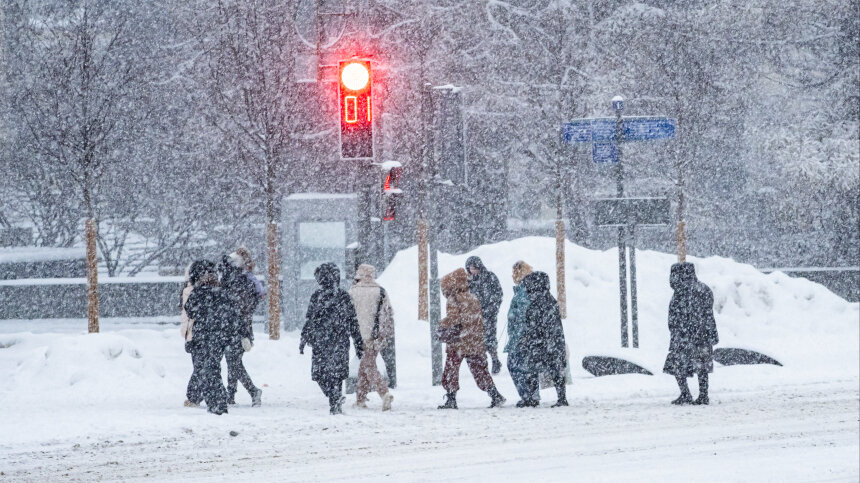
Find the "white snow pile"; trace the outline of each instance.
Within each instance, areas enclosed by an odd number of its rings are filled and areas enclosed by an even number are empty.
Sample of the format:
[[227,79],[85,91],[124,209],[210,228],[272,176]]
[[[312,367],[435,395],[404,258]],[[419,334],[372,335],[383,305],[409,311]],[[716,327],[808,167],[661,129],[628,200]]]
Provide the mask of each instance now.
[[[181,408],[191,364],[176,326],[161,330],[126,330],[88,335],[83,323],[71,333],[44,333],[20,332],[0,335],[0,407],[4,408],[6,444],[37,443],[57,438],[114,431],[156,430],[179,434],[189,413]],[[856,385],[860,363],[860,305],[843,300],[818,284],[777,273],[765,275],[748,266],[724,258],[712,257],[693,260],[700,279],[714,290],[720,347],[739,347],[759,351],[782,362],[784,366],[717,366],[711,380],[712,400],[718,401],[721,393],[755,387],[823,381],[842,381]],[[565,328],[574,380],[568,394],[573,403],[589,399],[625,399],[645,396],[671,400],[677,389],[672,378],[660,372],[668,345],[667,312],[671,291],[668,285],[669,269],[675,258],[668,254],[646,251],[638,253],[640,349],[620,349],[617,250],[593,251],[568,243],[566,257],[568,313]],[[429,327],[426,322],[417,320],[417,249],[413,247],[398,253],[380,279],[392,298],[396,320],[398,375],[395,406],[405,410],[428,411],[441,401],[442,388],[431,386]],[[271,341],[258,332],[255,349],[245,355],[245,364],[255,383],[264,389],[264,407],[296,410],[296,418],[328,417],[324,398],[310,378],[310,350],[299,356],[297,332],[283,334],[281,341]],[[554,239],[533,237],[483,246],[468,254],[439,256],[440,276],[464,265],[467,256],[476,255],[501,278],[505,296],[498,327],[500,350],[506,342],[506,315],[512,293],[511,266],[520,259],[549,274],[555,291]],[[653,372],[654,376],[631,375],[594,378],[580,367],[586,355],[614,355],[637,363]],[[461,370],[460,408],[486,407],[487,397],[476,388],[467,369]],[[512,404],[517,398],[506,369],[494,379]],[[228,416],[246,422],[258,417],[240,408]],[[553,402],[555,393],[549,388],[543,398]],[[241,387],[237,399],[249,399]],[[209,416],[200,410],[196,418]]]
[[[780,361],[786,369],[766,370],[770,376],[779,373],[816,378],[824,374],[857,377],[860,360],[860,304],[847,302],[821,285],[804,279],[792,278],[780,272],[763,274],[751,266],[720,257],[690,258],[696,267],[698,278],[713,289],[715,301],[715,315],[720,338],[719,347],[737,347],[761,352]],[[668,307],[672,292],[668,282],[670,267],[677,259],[674,255],[650,251],[637,251],[640,349],[621,349],[617,250],[594,251],[566,242],[566,288],[568,311],[565,327],[566,340],[571,350],[571,365],[576,376],[588,376],[580,364],[583,357],[589,355],[617,356],[638,363],[655,374],[661,373],[669,341],[667,322]],[[498,334],[501,348],[506,340],[507,309],[513,296],[512,265],[520,259],[551,276],[552,292],[556,294],[555,239],[543,237],[528,237],[480,247],[472,252],[461,255],[439,254],[439,277],[464,265],[469,256],[476,255],[500,278],[505,296],[499,316]],[[379,280],[391,294],[398,323],[398,348],[407,343],[410,350],[424,357],[429,357],[428,327],[417,320],[417,248],[413,247],[398,254]]]

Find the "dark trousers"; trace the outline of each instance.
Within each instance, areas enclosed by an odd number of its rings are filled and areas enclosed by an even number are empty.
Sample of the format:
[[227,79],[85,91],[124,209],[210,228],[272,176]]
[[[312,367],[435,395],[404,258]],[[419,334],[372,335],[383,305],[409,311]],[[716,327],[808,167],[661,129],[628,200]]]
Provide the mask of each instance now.
[[447,393],[451,394],[456,393],[459,389],[459,372],[461,363],[465,359],[479,388],[484,391],[488,391],[495,386],[488,370],[486,353],[482,353],[478,355],[464,355],[449,346],[446,350],[446,360],[442,380],[442,384]]
[[201,388],[201,373],[203,369],[204,355],[205,353],[193,340],[186,343],[186,350],[191,356],[193,366],[193,370],[188,383],[186,393],[187,400],[198,405],[203,400],[203,396]]
[[485,338],[485,344],[487,352],[495,356],[498,351],[497,328],[497,317],[493,317],[490,319],[484,319],[483,321]]
[[540,399],[539,388],[539,379],[537,371],[532,371],[525,363],[522,357],[518,356],[515,351],[509,354],[507,361],[507,366],[520,398],[525,401],[537,401]]
[[227,395],[223,384],[221,372],[221,362],[224,352],[224,347],[215,341],[201,341],[202,357],[203,359],[200,374],[200,385],[202,396],[210,410],[221,409],[226,411],[227,405]]
[[380,354],[384,363],[388,379],[388,387],[392,389],[396,387],[397,382],[396,378],[395,343],[395,338],[391,337],[386,345],[382,350]]
[[241,382],[243,386],[252,396],[256,393],[257,389],[254,385],[243,363],[244,350],[240,341],[237,343],[231,343],[226,349],[225,354],[228,370],[228,378],[227,393],[232,398],[237,391],[238,382]]
[[334,378],[327,378],[316,381],[323,393],[328,399],[330,407],[333,407],[338,404],[342,396],[342,379]]
[[566,367],[564,363],[551,365],[547,372],[547,373],[552,381],[557,393],[558,400],[566,400],[566,382],[565,371]]
[[[708,398],[709,382],[709,374],[707,371],[698,372],[699,392],[700,397]],[[681,376],[676,376],[676,380],[678,384],[682,396],[691,397],[690,391],[685,377]]]

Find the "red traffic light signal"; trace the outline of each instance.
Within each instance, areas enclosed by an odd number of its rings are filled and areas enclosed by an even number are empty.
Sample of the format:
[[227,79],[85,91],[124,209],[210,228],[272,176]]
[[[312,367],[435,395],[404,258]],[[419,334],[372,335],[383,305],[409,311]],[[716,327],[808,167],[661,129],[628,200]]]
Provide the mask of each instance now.
[[339,109],[341,158],[347,159],[358,158],[373,158],[373,120],[372,97],[372,78],[371,61],[364,59],[351,59],[339,62],[338,79],[338,95]]
[[383,213],[382,220],[387,221],[394,220],[396,213],[397,200],[402,196],[402,190],[399,189],[399,184],[403,168],[399,162],[390,161],[382,164],[383,174]]

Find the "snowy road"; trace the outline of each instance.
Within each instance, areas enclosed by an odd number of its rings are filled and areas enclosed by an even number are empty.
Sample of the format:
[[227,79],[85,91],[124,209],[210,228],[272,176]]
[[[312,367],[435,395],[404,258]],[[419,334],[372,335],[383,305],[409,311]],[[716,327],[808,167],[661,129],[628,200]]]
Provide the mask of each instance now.
[[168,437],[145,430],[79,441],[55,441],[23,451],[0,452],[0,468],[8,481],[85,480],[220,480],[228,478],[235,481],[376,480],[383,476],[398,480],[436,480],[461,479],[619,481],[630,480],[856,481],[860,478],[858,417],[860,406],[855,380],[715,394],[713,406],[674,408],[663,398],[592,400],[578,395],[569,409],[462,409],[457,412],[444,412],[401,403],[392,413],[350,409],[344,417],[319,418],[321,401],[301,401],[300,406],[277,400],[258,410],[239,406],[226,418],[197,430],[194,423],[213,419],[199,410],[185,409],[189,424],[179,433]]

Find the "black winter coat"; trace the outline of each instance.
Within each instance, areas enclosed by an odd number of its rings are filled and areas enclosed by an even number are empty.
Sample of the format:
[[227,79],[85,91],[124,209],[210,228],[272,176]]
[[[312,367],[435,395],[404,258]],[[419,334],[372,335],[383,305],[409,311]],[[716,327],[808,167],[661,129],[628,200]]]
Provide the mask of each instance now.
[[194,320],[194,336],[193,340],[195,343],[218,344],[225,347],[231,340],[236,328],[234,324],[238,319],[238,311],[230,299],[220,287],[209,285],[199,285],[194,288],[184,306],[186,312],[189,318]]
[[253,341],[252,319],[254,311],[259,303],[259,299],[255,285],[244,273],[240,268],[227,264],[223,269],[223,273],[221,283],[222,288],[235,306],[238,313],[238,319],[235,324],[236,330],[235,337],[238,339],[247,338]]
[[[481,304],[482,315],[485,323],[496,324],[498,314],[503,298],[503,294],[501,285],[497,276],[486,268],[479,257],[473,256],[467,259],[466,266],[467,273],[469,274],[469,292],[473,294]],[[472,275],[469,271],[469,267],[476,267],[480,272],[476,275]]]
[[697,280],[694,267],[691,263],[676,263],[671,267],[670,284],[674,291],[669,307],[668,324],[670,332],[670,342],[669,351],[662,372],[678,376],[687,377],[706,371],[713,372],[713,347],[719,340],[713,310],[713,294],[710,288]]
[[308,344],[313,348],[312,365],[312,381],[343,380],[349,376],[349,340],[352,336],[359,358],[364,349],[356,312],[349,293],[339,287],[340,276],[338,267],[332,263],[327,263],[320,266],[315,272],[315,276],[320,286],[311,297],[301,337],[301,345]]
[[517,353],[522,355],[524,361],[529,368],[536,371],[563,370],[566,366],[566,350],[564,334],[559,307],[557,302],[550,292],[550,284],[548,275],[543,272],[533,272],[525,277],[522,282],[530,301],[525,317],[525,327],[517,347]]

